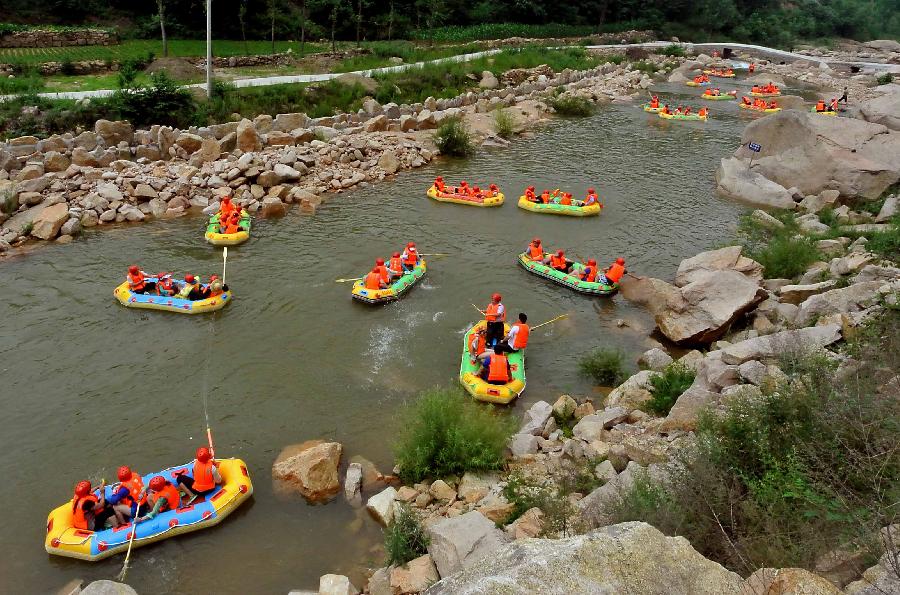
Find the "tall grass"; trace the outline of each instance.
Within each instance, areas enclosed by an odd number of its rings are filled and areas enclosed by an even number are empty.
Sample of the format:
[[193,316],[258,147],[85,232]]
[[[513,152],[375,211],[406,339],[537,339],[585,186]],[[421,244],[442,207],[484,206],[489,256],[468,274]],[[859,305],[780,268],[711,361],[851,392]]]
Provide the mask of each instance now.
[[548,99],[548,104],[554,109],[556,113],[563,116],[580,117],[588,116],[594,113],[596,109],[596,105],[587,98],[570,95],[565,95]]
[[784,228],[770,229],[760,225],[748,216],[742,216],[738,229],[738,241],[745,246],[745,255],[759,262],[764,268],[764,277],[768,279],[777,278],[793,278],[805,272],[809,265],[820,259],[821,255],[812,239],[799,235],[798,225],[790,213],[780,213],[776,215],[784,224]]
[[589,36],[597,31],[596,27],[588,25],[574,25],[563,23],[550,23],[535,25],[516,23],[481,23],[476,25],[464,26],[449,26],[417,31],[415,35],[418,39],[446,42],[461,42],[475,40],[489,40],[513,37],[540,38],[556,38]]
[[497,469],[503,465],[503,455],[507,440],[515,429],[513,421],[497,414],[494,410],[480,406],[467,398],[460,390],[435,388],[422,393],[416,401],[406,406],[400,416],[399,433],[394,448],[395,458],[400,470],[400,477],[406,482],[416,482],[431,477],[442,477],[453,474],[460,475],[468,471],[481,471]]
[[667,415],[681,394],[691,386],[695,378],[695,372],[683,364],[675,362],[667,366],[660,375],[653,376],[650,380],[651,386],[651,399],[644,404],[647,411],[662,416]]
[[604,386],[615,386],[624,381],[627,375],[624,369],[624,357],[622,352],[616,349],[600,348],[594,350],[583,357],[578,364],[579,370],[581,374],[593,380],[596,384]]
[[450,118],[443,120],[434,135],[434,140],[436,145],[442,154],[450,156],[461,157],[469,156],[475,152],[475,147],[471,138],[471,134],[466,125],[460,118]]
[[417,515],[405,504],[400,504],[394,514],[393,521],[384,532],[384,544],[387,555],[386,565],[403,565],[426,553],[430,540],[423,527]]
[[494,111],[494,129],[497,135],[504,138],[508,138],[513,135],[515,123],[513,116],[505,109],[499,109]]

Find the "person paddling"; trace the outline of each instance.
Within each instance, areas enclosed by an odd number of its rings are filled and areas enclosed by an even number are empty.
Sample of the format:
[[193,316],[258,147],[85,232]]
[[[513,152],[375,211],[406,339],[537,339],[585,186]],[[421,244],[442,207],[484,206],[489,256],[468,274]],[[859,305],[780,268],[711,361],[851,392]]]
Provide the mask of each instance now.
[[409,242],[401,257],[403,272],[412,272],[418,263],[419,257],[415,242]]
[[155,283],[147,281],[147,274],[136,265],[130,265],[126,278],[128,283],[129,290],[133,292],[133,293],[144,294],[155,292]]
[[211,451],[206,447],[199,447],[196,452],[196,457],[192,466],[192,477],[184,473],[177,474],[176,481],[179,491],[188,497],[187,504],[194,502],[198,497],[202,497],[210,494],[217,489],[217,485],[222,484],[222,478],[218,470],[218,464],[212,457]]
[[517,322],[512,325],[509,332],[500,346],[504,352],[514,353],[524,349],[527,345],[530,331],[530,327],[527,324],[527,315],[524,313],[519,313]]
[[600,283],[608,286],[617,284],[627,271],[625,267],[625,260],[620,257],[602,274],[600,276]]

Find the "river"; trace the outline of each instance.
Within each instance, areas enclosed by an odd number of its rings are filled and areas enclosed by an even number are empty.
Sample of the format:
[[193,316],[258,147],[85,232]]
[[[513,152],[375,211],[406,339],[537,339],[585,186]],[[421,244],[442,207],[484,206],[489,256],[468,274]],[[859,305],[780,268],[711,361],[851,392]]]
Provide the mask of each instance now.
[[[209,415],[218,454],[246,459],[256,488],[254,498],[218,527],[135,550],[127,581],[142,593],[284,593],[293,588],[315,588],[319,576],[332,571],[358,577],[364,563],[381,566],[380,530],[364,511],[352,509],[339,498],[323,507],[276,498],[271,484],[270,465],[283,446],[317,437],[342,442],[345,456],[364,455],[389,472],[397,407],[426,387],[456,384],[462,333],[478,316],[470,303],[485,305],[493,291],[501,292],[510,312],[526,311],[534,324],[566,312],[568,319],[533,332],[527,360],[528,388],[510,412],[517,416],[535,400],[595,394],[589,382],[577,375],[577,359],[594,347],[621,348],[630,364],[651,344],[652,318],[619,296],[604,300],[582,296],[522,271],[514,260],[536,234],[549,246],[607,263],[621,255],[634,273],[671,279],[679,260],[728,240],[741,207],[715,197],[712,178],[718,159],[734,149],[748,117],[733,105],[712,107],[717,117],[705,124],[664,122],[632,105],[609,105],[587,120],[555,120],[530,139],[462,161],[441,161],[390,181],[331,197],[315,216],[301,215],[295,207],[285,219],[256,222],[252,241],[229,251],[227,281],[235,291],[235,302],[218,314],[191,317],[121,308],[111,294],[132,262],[149,271],[221,273],[221,252],[204,244],[202,217],[90,230],[70,246],[52,245],[0,262],[0,305],[3,430],[0,436],[0,497],[5,513],[1,531],[8,552],[0,558],[0,592],[52,592],[72,578],[112,579],[121,569],[121,555],[95,564],[46,555],[42,546],[47,511],[69,499],[74,482],[82,478],[114,480],[116,467],[125,463],[145,472],[190,460],[196,447],[205,442],[202,394],[208,394]],[[349,286],[333,279],[363,275],[376,256],[385,256],[412,238],[423,252],[451,253],[449,257],[430,259],[428,276],[401,301],[382,308],[353,303]],[[537,215],[515,208],[516,197],[527,184],[582,193],[593,184],[607,205],[600,217],[584,220]],[[448,181],[495,182],[508,194],[503,208],[481,209],[435,203],[423,195],[438,172]],[[662,90],[694,95],[684,87],[664,86]]]

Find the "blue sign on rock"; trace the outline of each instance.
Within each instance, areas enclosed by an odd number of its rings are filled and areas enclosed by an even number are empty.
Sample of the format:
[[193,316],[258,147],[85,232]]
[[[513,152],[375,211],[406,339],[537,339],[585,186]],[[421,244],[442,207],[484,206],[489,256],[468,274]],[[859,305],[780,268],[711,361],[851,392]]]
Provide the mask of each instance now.
[[752,151],[756,152],[760,152],[761,150],[761,145],[756,143],[751,142],[750,144],[749,142],[748,148]]

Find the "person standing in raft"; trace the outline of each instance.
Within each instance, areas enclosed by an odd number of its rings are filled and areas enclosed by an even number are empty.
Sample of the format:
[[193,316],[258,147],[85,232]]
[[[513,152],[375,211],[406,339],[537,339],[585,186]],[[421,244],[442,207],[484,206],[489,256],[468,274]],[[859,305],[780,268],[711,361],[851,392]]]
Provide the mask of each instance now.
[[415,242],[409,242],[401,257],[401,263],[404,272],[411,272],[415,267],[418,264],[419,258]]
[[157,475],[150,480],[147,498],[148,504],[151,508],[149,512],[144,516],[138,517],[137,522],[141,522],[155,518],[159,513],[171,510],[177,510],[181,503],[181,496],[179,491],[172,483],[168,481],[161,475]]
[[486,330],[486,341],[488,346],[495,347],[504,335],[504,325],[506,318],[505,306],[501,302],[502,296],[498,293],[493,293],[491,302],[485,310]]
[[199,497],[206,496],[216,490],[217,485],[222,484],[222,479],[217,468],[217,464],[210,451],[207,447],[199,447],[196,452],[196,458],[193,464],[193,477],[189,476],[185,473],[179,473],[175,480],[178,488],[188,499],[186,503],[190,504]]
[[511,380],[511,369],[507,358],[503,353],[503,348],[499,344],[494,347],[493,353],[483,360],[483,368],[479,376],[490,384],[499,385],[505,385]]
[[602,274],[599,277],[599,283],[610,286],[618,283],[622,277],[627,271],[625,267],[625,260],[620,257]]
[[500,346],[502,350],[507,353],[514,353],[526,348],[530,332],[530,328],[527,324],[527,315],[524,313],[519,313],[517,322],[512,325],[509,332]]
[[147,274],[136,265],[131,265],[126,276],[128,283],[129,290],[134,293],[143,294],[147,294],[155,292],[156,286],[155,282],[150,282],[146,280]]

